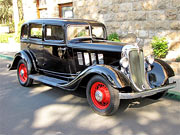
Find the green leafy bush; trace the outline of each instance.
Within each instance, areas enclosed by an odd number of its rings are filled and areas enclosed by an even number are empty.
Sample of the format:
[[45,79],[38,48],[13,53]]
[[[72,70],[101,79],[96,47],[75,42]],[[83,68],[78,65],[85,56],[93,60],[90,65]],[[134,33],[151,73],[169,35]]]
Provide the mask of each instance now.
[[113,33],[109,35],[108,36],[108,40],[113,41],[120,42],[119,35],[117,33]]
[[179,62],[180,62],[180,57],[177,57],[179,58],[175,58],[177,59],[174,61]]
[[13,34],[0,34],[0,43],[8,43],[9,42],[9,38],[11,38],[15,35]]
[[153,52],[156,58],[165,58],[168,52],[168,42],[166,38],[164,37],[160,38],[156,36],[154,37],[153,38],[153,39],[151,43],[153,50]]
[[15,31],[14,20],[13,22],[8,24],[10,33],[14,33]]

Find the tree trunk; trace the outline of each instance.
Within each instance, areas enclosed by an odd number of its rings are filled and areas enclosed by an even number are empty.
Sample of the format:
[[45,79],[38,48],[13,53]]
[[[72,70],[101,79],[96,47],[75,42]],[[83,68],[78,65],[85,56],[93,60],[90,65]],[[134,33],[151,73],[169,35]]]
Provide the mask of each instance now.
[[14,19],[15,29],[15,33],[18,33],[18,29],[19,19],[18,7],[17,3],[18,5],[17,0],[13,0],[13,9]]

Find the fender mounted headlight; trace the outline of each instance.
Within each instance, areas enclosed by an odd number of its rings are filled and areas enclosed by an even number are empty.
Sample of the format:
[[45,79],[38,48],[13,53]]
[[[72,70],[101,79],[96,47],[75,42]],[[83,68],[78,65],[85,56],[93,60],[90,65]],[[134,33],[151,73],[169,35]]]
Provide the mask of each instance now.
[[146,57],[146,62],[151,65],[152,65],[154,61],[154,56],[150,55]]
[[120,65],[125,68],[127,68],[129,64],[128,59],[129,58],[123,57],[120,61]]

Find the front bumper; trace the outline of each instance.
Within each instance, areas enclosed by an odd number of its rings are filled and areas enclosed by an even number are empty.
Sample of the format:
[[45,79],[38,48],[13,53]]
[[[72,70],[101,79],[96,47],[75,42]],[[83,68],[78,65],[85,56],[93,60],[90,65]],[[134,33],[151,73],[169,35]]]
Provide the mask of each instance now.
[[119,99],[128,99],[141,98],[153,95],[167,90],[170,89],[174,88],[175,86],[176,88],[176,82],[172,82],[174,83],[171,83],[167,85],[160,87],[159,87],[152,89],[146,90],[141,92],[127,93],[119,93]]

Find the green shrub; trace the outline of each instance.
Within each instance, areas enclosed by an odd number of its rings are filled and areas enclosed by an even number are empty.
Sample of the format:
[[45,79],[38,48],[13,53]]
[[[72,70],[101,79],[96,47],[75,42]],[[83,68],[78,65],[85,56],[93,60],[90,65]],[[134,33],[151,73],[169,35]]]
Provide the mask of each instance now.
[[16,32],[15,31],[15,29],[14,22],[8,24],[9,28],[9,32],[12,33]]
[[177,57],[179,58],[175,58],[177,59],[174,61],[179,62],[180,62],[180,57]]
[[168,52],[168,42],[165,37],[160,38],[155,36],[154,38],[153,36],[153,39],[151,43],[153,50],[153,52],[156,58],[165,58]]
[[108,36],[108,40],[113,41],[120,42],[119,35],[117,33],[113,33],[109,35]]
[[18,27],[18,31],[15,37],[15,41],[18,43],[20,43],[20,39],[21,29],[22,24],[26,21],[23,20],[19,22]]
[[8,43],[9,42],[9,38],[11,38],[15,35],[13,34],[0,34],[0,43]]

